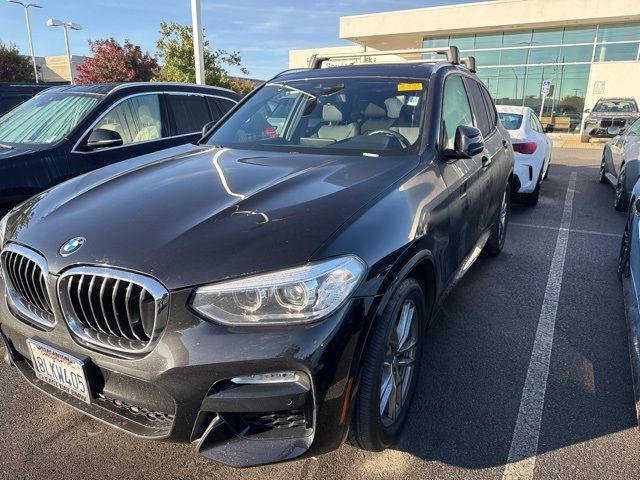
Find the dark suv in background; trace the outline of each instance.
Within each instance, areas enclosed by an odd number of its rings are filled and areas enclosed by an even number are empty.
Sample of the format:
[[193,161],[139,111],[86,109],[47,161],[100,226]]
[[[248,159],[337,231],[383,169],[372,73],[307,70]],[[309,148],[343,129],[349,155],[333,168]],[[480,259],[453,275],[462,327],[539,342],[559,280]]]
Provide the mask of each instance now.
[[116,162],[167,148],[194,142],[200,137],[204,126],[219,119],[236,104],[240,97],[230,90],[212,87],[183,84],[155,83],[129,83],[51,87],[0,117],[0,210],[8,208],[45,189],[79,174]]
[[17,106],[31,98],[42,91],[50,87],[52,85],[44,84],[12,83],[6,83],[0,82],[0,116],[11,110]]
[[591,110],[584,110],[588,115],[584,121],[583,132],[581,138],[582,143],[588,143],[591,138],[612,138],[624,132],[627,127],[640,117],[640,112],[635,98],[601,98]]
[[376,63],[320,69],[325,58],[313,58],[312,68],[282,73],[251,93],[198,143],[177,154],[165,151],[102,168],[73,179],[21,204],[0,222],[1,281],[7,300],[0,305],[0,336],[6,341],[9,362],[35,387],[89,415],[140,437],[193,443],[201,455],[232,466],[251,466],[334,450],[347,438],[362,449],[380,451],[395,442],[405,422],[418,377],[427,326],[448,292],[483,251],[496,256],[504,246],[514,160],[508,132],[502,127],[487,89],[474,74],[473,60],[463,67],[456,47],[444,51],[423,49],[409,53],[446,53],[448,60],[398,64]]

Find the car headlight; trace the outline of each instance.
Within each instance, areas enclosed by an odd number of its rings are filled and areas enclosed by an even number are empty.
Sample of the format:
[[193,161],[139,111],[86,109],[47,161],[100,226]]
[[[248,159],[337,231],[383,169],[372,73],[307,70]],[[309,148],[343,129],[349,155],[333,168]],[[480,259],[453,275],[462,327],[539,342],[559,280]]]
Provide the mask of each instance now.
[[4,245],[7,223],[9,215],[9,214],[6,214],[0,221],[0,251]]
[[191,302],[192,308],[207,318],[226,325],[271,325],[308,323],[325,317],[336,311],[352,293],[366,270],[364,262],[356,256],[349,255],[312,263],[303,266],[200,287],[196,291]]

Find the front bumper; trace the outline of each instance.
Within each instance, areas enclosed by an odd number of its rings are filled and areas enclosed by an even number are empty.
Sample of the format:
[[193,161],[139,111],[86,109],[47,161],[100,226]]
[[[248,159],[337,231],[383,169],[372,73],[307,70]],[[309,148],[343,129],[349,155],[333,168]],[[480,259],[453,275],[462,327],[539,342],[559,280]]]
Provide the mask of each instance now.
[[[305,454],[317,454],[337,448],[344,440],[348,431],[355,373],[364,331],[376,303],[377,298],[354,298],[334,315],[313,325],[298,327],[243,328],[223,326],[202,320],[186,308],[190,290],[171,293],[169,319],[166,330],[153,350],[147,356],[124,358],[88,349],[75,341],[62,317],[58,306],[53,306],[58,322],[48,331],[40,330],[17,319],[7,303],[0,278],[3,295],[0,304],[0,334],[7,346],[12,363],[29,383],[51,396],[104,423],[142,438],[194,443],[200,454],[227,465],[242,467],[284,461]],[[79,357],[90,357],[87,373],[93,394],[92,404],[87,404],[35,378],[25,340],[32,337]],[[301,381],[295,384],[237,385],[229,381],[234,377],[282,371],[301,371]]]

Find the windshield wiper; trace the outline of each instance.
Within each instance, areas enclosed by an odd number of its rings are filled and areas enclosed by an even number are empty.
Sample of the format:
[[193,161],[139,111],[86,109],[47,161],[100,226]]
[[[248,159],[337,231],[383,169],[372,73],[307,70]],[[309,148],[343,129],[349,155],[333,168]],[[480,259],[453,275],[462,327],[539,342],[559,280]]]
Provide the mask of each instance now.
[[0,148],[3,148],[12,150],[16,147],[14,147],[10,145],[0,143]]
[[294,87],[283,83],[272,82],[272,83],[267,84],[267,86],[276,86],[284,88],[310,97],[317,100],[317,96],[310,93]]

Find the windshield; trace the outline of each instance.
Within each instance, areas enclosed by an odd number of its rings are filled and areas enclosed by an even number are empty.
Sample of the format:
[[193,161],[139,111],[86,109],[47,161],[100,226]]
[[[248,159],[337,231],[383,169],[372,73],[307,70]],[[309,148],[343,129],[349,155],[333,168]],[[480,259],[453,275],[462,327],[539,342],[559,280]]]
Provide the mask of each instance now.
[[523,117],[521,114],[510,113],[504,112],[499,112],[498,114],[501,121],[504,127],[508,130],[516,130],[520,129],[522,123]]
[[97,105],[99,98],[91,96],[72,94],[55,93],[44,93],[32,98],[0,118],[0,143],[33,144],[53,144],[70,132],[89,111]]
[[379,78],[346,78],[311,79],[272,82],[260,89],[215,130],[212,136],[207,140],[207,144],[244,148],[295,151],[314,153],[334,153],[360,155],[364,153],[385,154],[395,154],[415,151],[421,135],[427,84],[413,79]]
[[593,110],[593,112],[623,113],[630,113],[637,112],[637,107],[635,102],[626,100],[609,100],[605,101],[598,101]]

